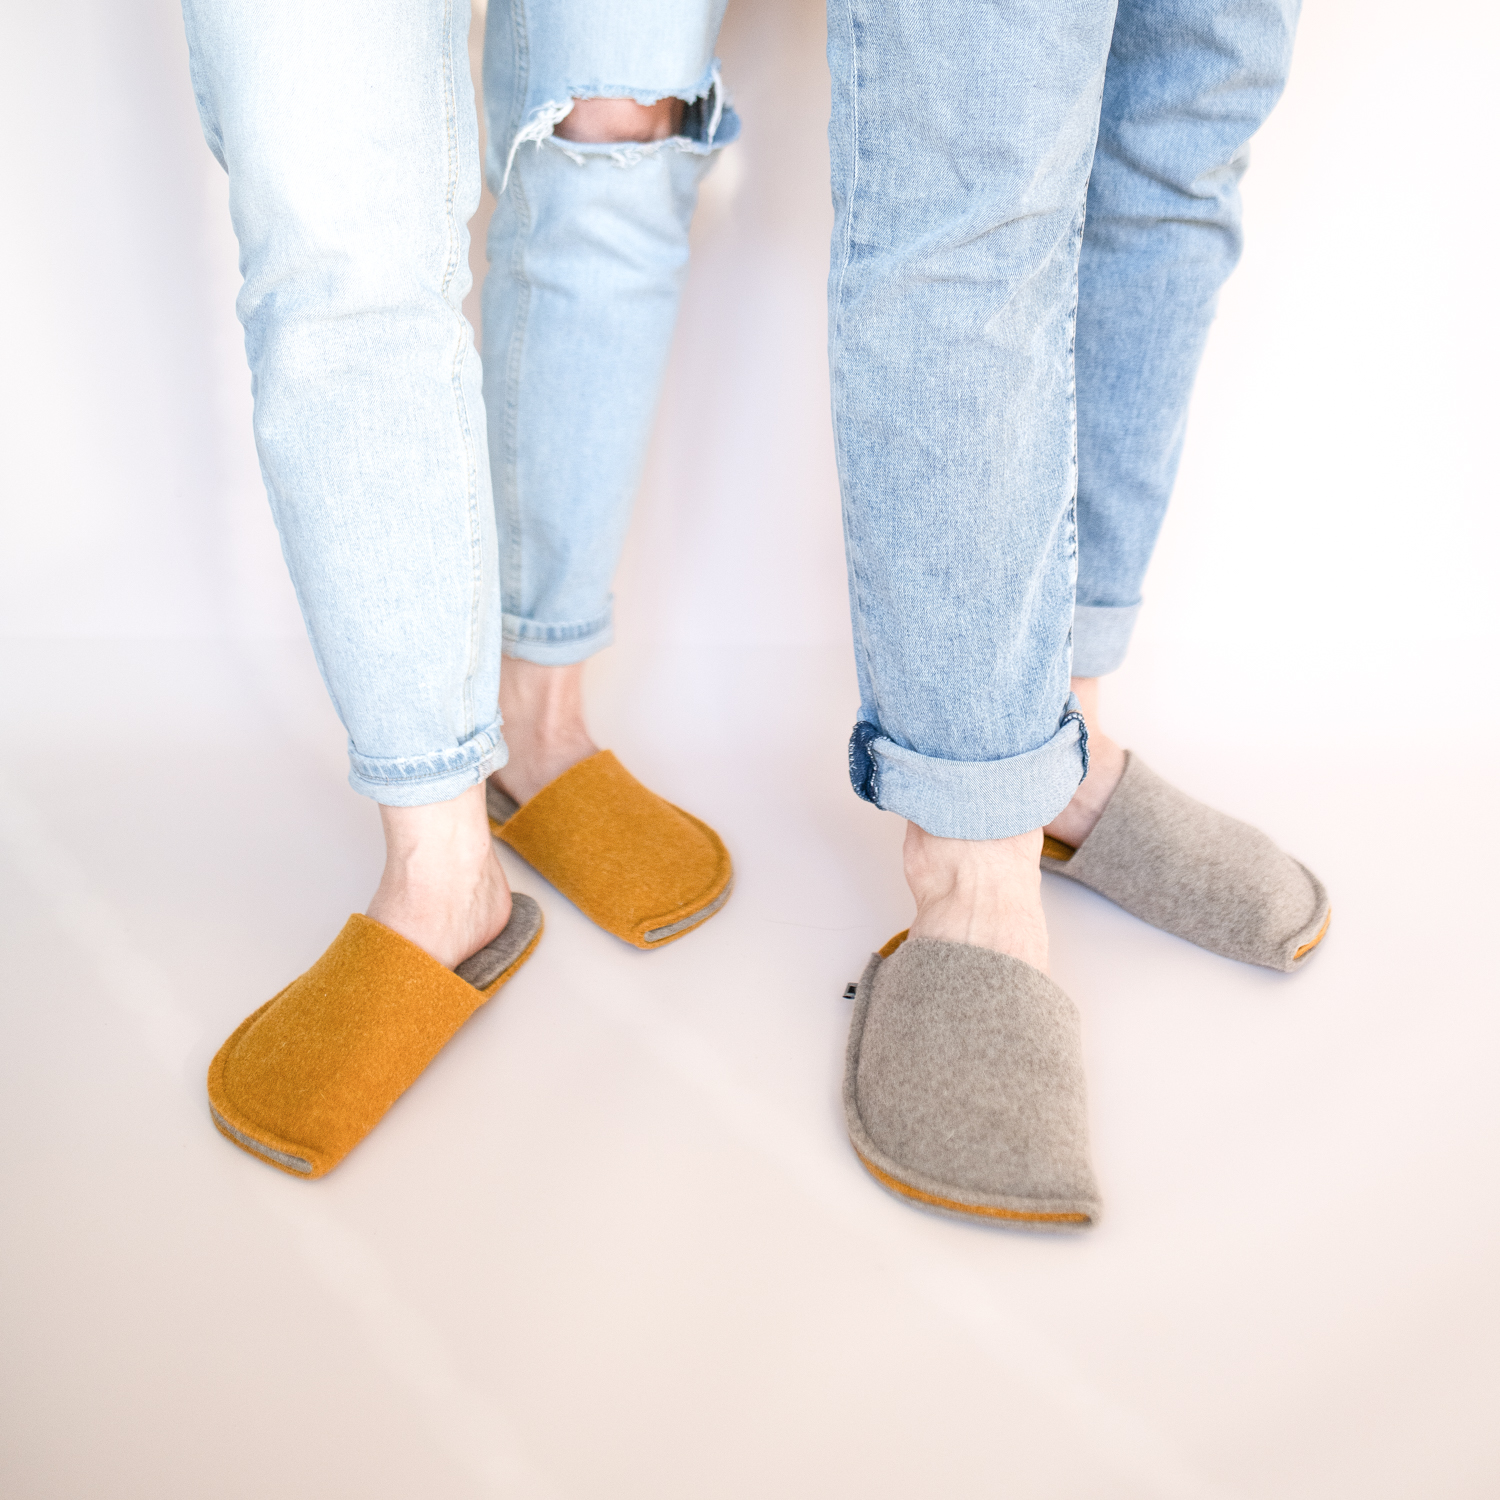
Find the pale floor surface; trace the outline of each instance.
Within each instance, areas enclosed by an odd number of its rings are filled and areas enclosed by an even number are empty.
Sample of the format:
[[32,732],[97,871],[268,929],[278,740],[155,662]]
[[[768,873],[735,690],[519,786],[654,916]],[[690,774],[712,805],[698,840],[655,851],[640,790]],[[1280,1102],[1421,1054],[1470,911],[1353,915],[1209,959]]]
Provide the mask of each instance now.
[[24,645],[6,649],[0,808],[4,1237],[0,1244],[0,1492],[17,1497],[516,1497],[1022,1497],[1026,1500],[1487,1497],[1500,1492],[1496,1002],[1484,851],[1496,834],[1492,808],[1446,838],[1435,812],[1465,799],[1400,751],[1350,774],[1330,747],[1230,758],[1134,722],[1135,741],[1159,770],[1265,827],[1321,872],[1335,896],[1334,928],[1310,969],[1292,979],[1222,961],[1141,925],[1087,891],[1049,882],[1056,973],[1083,1013],[1104,1221],[1077,1240],[1026,1236],[929,1217],[878,1190],[851,1154],[838,1106],[848,978],[909,914],[896,860],[901,825],[850,796],[842,769],[851,690],[843,652],[607,653],[594,682],[599,732],[644,777],[718,826],[735,856],[739,884],[724,913],[684,943],[643,955],[602,934],[508,853],[513,883],[541,899],[549,927],[536,957],[332,1177],[312,1185],[286,1178],[227,1145],[209,1125],[206,1062],[237,1021],[312,960],[371,889],[380,856],[373,809],[342,786],[341,743],[303,646]]

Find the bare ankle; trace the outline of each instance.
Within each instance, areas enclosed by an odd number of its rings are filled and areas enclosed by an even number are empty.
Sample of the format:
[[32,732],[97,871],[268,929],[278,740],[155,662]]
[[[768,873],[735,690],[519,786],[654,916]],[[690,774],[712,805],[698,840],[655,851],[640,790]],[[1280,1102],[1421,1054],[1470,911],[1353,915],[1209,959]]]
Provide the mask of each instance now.
[[485,814],[483,786],[475,786],[451,801],[415,808],[380,808],[388,852],[381,880],[366,914],[409,939],[447,967],[454,967],[495,938],[510,919],[510,894],[505,875],[494,854]]
[[1097,824],[1124,773],[1126,761],[1125,750],[1104,732],[1099,719],[1099,678],[1072,678],[1071,686],[1083,713],[1088,733],[1089,762],[1087,775],[1067,805],[1043,830],[1047,835],[1075,848],[1082,844]]
[[904,870],[918,910],[910,930],[912,937],[927,937],[991,948],[1017,958],[1044,972],[1048,971],[1047,931],[1040,901],[1040,829],[1006,839],[979,841],[939,838],[909,822],[903,853]]
[[518,802],[524,802],[565,771],[598,751],[589,734],[584,720],[582,692],[583,663],[560,666],[549,666],[507,657],[502,670],[499,704],[510,755],[506,766],[494,775],[498,786]]

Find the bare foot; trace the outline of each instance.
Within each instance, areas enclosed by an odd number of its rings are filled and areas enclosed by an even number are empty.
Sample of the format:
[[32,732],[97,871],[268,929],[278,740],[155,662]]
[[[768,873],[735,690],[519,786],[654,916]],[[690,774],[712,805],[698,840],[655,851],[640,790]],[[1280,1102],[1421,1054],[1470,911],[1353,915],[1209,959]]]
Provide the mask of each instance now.
[[1046,834],[1076,849],[1092,832],[1123,775],[1126,761],[1125,751],[1099,728],[1099,678],[1072,678],[1071,687],[1080,702],[1088,732],[1089,769],[1085,778],[1066,807],[1043,829]]
[[909,821],[903,851],[904,871],[918,908],[909,935],[984,946],[1017,958],[1046,974],[1048,970],[1048,936],[1040,898],[1040,829],[1008,839],[981,841],[938,838]]
[[506,877],[495,855],[486,817],[483,784],[479,784],[450,801],[411,808],[380,807],[387,851],[383,876],[366,914],[418,945],[444,966],[452,969],[492,941],[510,921],[511,895]]
[[490,778],[517,803],[524,803],[563,772],[599,751],[584,724],[581,686],[584,664],[545,666],[507,656],[502,667],[499,703],[510,760]]

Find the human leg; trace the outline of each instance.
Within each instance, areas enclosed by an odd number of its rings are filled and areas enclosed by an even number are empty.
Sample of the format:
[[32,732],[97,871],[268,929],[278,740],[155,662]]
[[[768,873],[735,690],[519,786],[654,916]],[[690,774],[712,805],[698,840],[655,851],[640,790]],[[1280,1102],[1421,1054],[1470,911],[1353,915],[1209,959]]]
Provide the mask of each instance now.
[[[226,9],[188,0],[184,7],[196,93],[208,141],[226,170],[245,279],[238,301],[252,375],[255,433],[265,483],[319,667],[348,734],[352,786],[394,810],[454,803],[446,812],[384,814],[388,862],[371,911],[449,964],[490,939],[509,919],[509,895],[495,861],[444,864],[457,820],[473,845],[485,829],[481,799],[466,796],[505,755],[494,698],[499,666],[499,597],[479,363],[461,306],[468,285],[466,224],[478,197],[478,142],[466,57],[466,7],[450,4],[298,7],[272,0]],[[474,911],[477,931],[450,930],[449,911]],[[419,897],[403,872],[428,867]]]
[[[557,665],[532,661],[515,654],[502,674],[500,697],[501,722],[509,726],[508,745],[510,755],[503,772],[494,773],[498,786],[518,802],[525,802],[568,769],[599,752],[586,726],[582,686],[583,661]],[[574,98],[572,109],[553,128],[562,140],[595,144],[649,143],[667,140],[681,132],[686,103],[680,98],[665,98],[645,105],[629,98]],[[515,573],[525,572],[519,542],[527,528],[517,527]],[[628,506],[628,492],[622,492],[619,499]],[[526,433],[517,432],[518,447]]]
[[480,782],[504,755],[494,702],[499,660],[499,599],[479,363],[460,304],[468,284],[466,223],[478,196],[477,131],[466,64],[466,8],[448,3],[298,6],[274,0],[227,8],[187,0],[185,10],[195,86],[208,140],[226,170],[245,280],[237,303],[253,378],[255,435],[265,483],[319,667],[350,738],[351,785],[387,806],[412,806],[445,800]]
[[713,52],[724,0],[663,0],[624,11],[597,0],[544,9],[513,0],[491,6],[486,37],[486,106],[490,129],[488,173],[498,198],[489,238],[490,271],[485,283],[485,379],[505,610],[505,653],[546,666],[580,663],[612,640],[610,588],[645,452],[686,268],[689,227],[699,184],[717,152],[738,134],[738,119],[725,103]]
[[1074,685],[1090,734],[1090,772],[1068,806],[1046,825],[1045,867],[1080,880],[1158,925],[1230,956],[1289,970],[1305,959],[1328,926],[1328,897],[1314,876],[1254,830],[1200,805],[1156,778],[1102,730],[1099,717],[1099,679],[1122,662],[1140,603],[1141,584],[1175,478],[1192,387],[1220,287],[1238,260],[1241,243],[1239,186],[1251,138],[1282,92],[1290,61],[1298,0],[1256,0],[1230,8],[1207,0],[1121,0],[1108,67],[1080,268],[1077,356],[1079,465],[1079,573],[1074,628]]
[[1211,0],[1121,0],[1105,77],[1098,146],[1089,185],[1087,222],[1080,259],[1076,360],[1078,400],[1078,575],[1073,672],[1086,679],[1114,671],[1124,658],[1141,599],[1141,586],[1177,471],[1192,388],[1221,286],[1238,261],[1242,244],[1239,182],[1248,163],[1248,143],[1280,96],[1288,74],[1299,0],[1252,0],[1229,7]]
[[321,672],[348,734],[352,786],[381,803],[388,859],[367,917],[355,916],[315,968],[246,1020],[216,1057],[209,1079],[215,1120],[229,1139],[289,1172],[316,1177],[343,1158],[470,1013],[524,961],[541,929],[534,902],[512,897],[486,835],[484,780],[505,754],[495,707],[500,648],[498,579],[478,362],[460,304],[468,285],[466,223],[478,196],[477,131],[466,59],[468,8],[449,3],[300,6],[276,0],[224,7],[186,0],[184,11],[196,94],[209,144],[227,171],[244,281],[238,304],[253,381],[255,435],[266,487]]
[[[648,792],[594,746],[583,717],[582,663],[612,639],[610,586],[645,452],[686,265],[688,230],[699,184],[714,155],[739,129],[723,98],[713,51],[724,0],[664,0],[626,9],[591,0],[548,8],[513,0],[491,6],[486,37],[486,106],[490,129],[489,176],[497,195],[485,289],[485,376],[503,583],[506,664],[499,691],[513,758],[493,779],[491,806],[497,832],[607,929],[644,946],[678,935],[727,895],[730,863],[716,834]],[[600,870],[599,849],[619,847],[621,872],[632,870],[630,895],[586,890]],[[656,852],[624,857],[626,824]],[[592,851],[585,870],[566,852],[583,840]],[[607,782],[609,809],[592,804]]]
[[830,358],[861,709],[850,749],[851,778],[861,797],[909,819],[903,864],[918,912],[912,926],[873,958],[857,988],[844,1092],[851,1139],[870,1172],[893,1190],[946,1211],[1031,1227],[1081,1227],[1098,1211],[1087,1151],[1077,1016],[1049,978],[1037,864],[1043,824],[1067,804],[1087,770],[1086,736],[1068,685],[1075,554],[1072,352],[1077,256],[1114,5],[1107,0],[1045,10],[1011,2],[948,12],[835,1],[829,12],[835,236],[830,288]]
[[[953,18],[951,38],[933,16],[837,3],[829,7],[836,226],[830,290],[830,357],[861,708],[850,756],[856,791],[940,837],[983,841],[1031,833],[1067,803],[1085,771],[1085,743],[1068,686],[1075,547],[1072,352],[1078,247],[1113,5],[1078,3],[1059,16],[1008,4]],[[995,88],[1023,58],[1036,63],[1035,87],[1023,92]]]

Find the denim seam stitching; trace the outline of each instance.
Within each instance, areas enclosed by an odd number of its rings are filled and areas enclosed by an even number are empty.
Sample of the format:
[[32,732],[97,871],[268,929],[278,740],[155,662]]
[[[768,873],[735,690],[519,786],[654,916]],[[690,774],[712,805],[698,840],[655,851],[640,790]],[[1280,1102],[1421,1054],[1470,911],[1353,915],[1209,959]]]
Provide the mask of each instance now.
[[[852,165],[844,229],[844,252],[834,297],[835,315],[830,343],[841,341],[845,282],[852,255],[852,238],[859,177],[858,53],[857,33],[852,0],[848,0],[845,9],[849,30],[850,158]],[[865,609],[847,489],[843,482],[845,469],[840,413],[839,383],[831,378],[830,389],[836,459],[841,481],[841,528],[843,533],[850,584],[852,627],[864,647],[866,662],[873,657],[865,624]],[[868,783],[872,801],[878,806],[877,778],[873,773]]]
[[[462,687],[463,740],[468,740],[476,731],[473,691],[479,664],[479,626],[482,603],[483,561],[477,501],[478,475],[472,428],[463,391],[463,363],[469,339],[466,321],[460,307],[452,309],[459,325],[450,378],[455,400],[455,411],[464,443],[469,540],[471,559],[471,596],[466,669]],[[458,265],[463,234],[457,221],[456,198],[460,171],[454,53],[454,16],[452,0],[445,0],[444,21],[446,44],[443,57],[444,94],[449,167],[445,203],[449,248],[442,284],[442,295],[452,308],[449,294]]]
[[[509,162],[501,192],[512,195],[517,221],[510,271],[518,292],[506,367],[503,468],[506,537],[503,555],[502,618],[507,601],[521,602],[523,591],[522,555],[523,551],[522,512],[519,496],[519,397],[525,337],[531,298],[531,285],[525,271],[524,249],[531,227],[529,206],[519,174],[511,172]],[[525,104],[525,92],[529,76],[529,35],[527,30],[525,0],[513,6],[514,109],[511,134],[514,138]]]
[[[1078,419],[1076,365],[1076,342],[1078,307],[1080,291],[1080,260],[1086,222],[1088,186],[1087,179],[1084,186],[1083,200],[1076,218],[1072,249],[1073,271],[1072,277],[1073,289],[1069,319],[1068,348],[1069,382],[1069,407],[1071,450],[1071,488],[1068,517],[1070,582],[1075,604],[1078,572]],[[1073,640],[1073,621],[1070,613],[1068,633],[1070,672]]]

